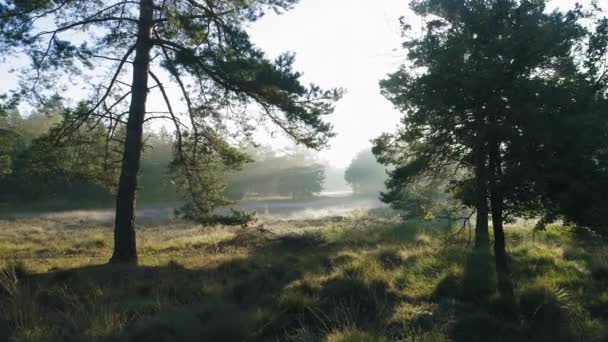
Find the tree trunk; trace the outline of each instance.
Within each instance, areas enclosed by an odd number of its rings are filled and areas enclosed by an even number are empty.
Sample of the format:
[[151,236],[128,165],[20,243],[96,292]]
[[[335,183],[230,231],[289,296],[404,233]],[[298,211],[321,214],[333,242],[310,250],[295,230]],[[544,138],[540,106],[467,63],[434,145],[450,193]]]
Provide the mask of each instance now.
[[150,62],[151,40],[151,32],[153,21],[153,0],[141,0],[135,58],[133,64],[133,72],[131,100],[127,125],[122,164],[116,203],[116,213],[114,233],[114,253],[109,263],[137,263],[137,256],[135,230],[134,223],[135,199],[137,187],[137,177],[139,170],[142,144],[143,126],[146,110],[146,103],[148,92],[148,75]]
[[475,240],[475,246],[478,248],[488,246],[489,244],[488,220],[489,212],[487,200],[488,191],[487,186],[487,155],[485,149],[482,144],[477,151],[475,172],[476,182],[476,217]]
[[496,192],[492,191],[491,197],[492,219],[494,238],[494,248],[497,270],[506,274],[508,274],[508,264],[505,245],[505,236],[503,222],[502,196]]
[[504,295],[508,297],[513,297],[513,292],[510,280],[507,255],[506,253],[503,212],[504,195],[498,180],[502,178],[501,159],[499,153],[499,147],[497,142],[493,142],[491,147],[490,156],[490,197],[492,218],[492,222],[494,237],[494,247],[495,261],[498,280],[499,291]]

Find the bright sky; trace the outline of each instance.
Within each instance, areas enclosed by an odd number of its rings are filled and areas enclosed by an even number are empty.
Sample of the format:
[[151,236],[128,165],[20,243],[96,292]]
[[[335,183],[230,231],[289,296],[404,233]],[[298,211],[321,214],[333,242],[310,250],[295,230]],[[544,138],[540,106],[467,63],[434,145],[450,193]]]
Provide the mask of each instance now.
[[253,25],[249,31],[253,41],[273,58],[284,51],[296,52],[296,69],[304,73],[303,79],[307,82],[314,82],[326,88],[343,87],[348,91],[337,106],[335,113],[328,118],[339,135],[331,141],[331,148],[320,152],[323,158],[340,167],[346,166],[359,150],[371,147],[370,140],[383,132],[394,130],[400,115],[379,92],[379,80],[398,67],[404,55],[401,48],[399,17],[409,13],[408,2],[401,0],[384,0],[380,1],[358,0],[301,0],[294,10],[282,15],[269,15]]
[[[337,106],[335,113],[327,118],[334,126],[338,136],[332,140],[330,148],[321,152],[321,157],[337,167],[345,167],[360,150],[371,147],[370,140],[382,133],[394,131],[400,115],[380,93],[378,82],[404,62],[405,54],[401,47],[399,18],[404,15],[413,28],[421,27],[422,22],[410,13],[407,0],[301,0],[294,10],[282,15],[270,14],[249,27],[252,40],[272,58],[286,51],[296,52],[296,69],[304,73],[303,81],[316,83],[325,88],[342,87],[348,91]],[[16,77],[6,73],[7,65],[0,67],[0,93],[14,87]],[[282,147],[288,143],[287,138],[273,137],[267,134],[261,134],[259,139],[276,147]],[[576,0],[553,0],[549,7],[571,8]],[[151,106],[163,105],[152,97]],[[582,4],[588,4],[591,0],[581,0]],[[16,61],[8,61],[14,66]]]

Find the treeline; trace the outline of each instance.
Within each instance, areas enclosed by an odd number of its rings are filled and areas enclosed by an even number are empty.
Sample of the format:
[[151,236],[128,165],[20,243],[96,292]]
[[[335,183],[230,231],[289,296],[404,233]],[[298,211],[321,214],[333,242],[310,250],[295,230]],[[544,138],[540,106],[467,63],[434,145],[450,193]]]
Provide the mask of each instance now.
[[249,148],[248,153],[254,161],[245,165],[243,169],[228,176],[226,193],[230,199],[243,199],[247,197],[264,197],[275,196],[290,197],[294,199],[308,198],[320,194],[324,187],[326,166],[320,163],[312,153],[303,149],[296,148],[278,151],[266,146],[255,148]]
[[[106,141],[107,127],[83,127],[66,144],[51,137],[53,128],[64,120],[59,103],[55,107],[43,108],[23,117],[17,110],[8,111],[0,120],[0,190],[0,202],[11,207],[21,207],[25,209],[100,206],[112,205],[114,200],[121,152],[119,141]],[[243,147],[250,159],[241,170],[229,170],[224,176],[223,193],[230,200],[278,196],[296,199],[308,198],[320,194],[324,187],[325,174],[329,166],[322,164],[311,151],[301,148],[275,150],[268,146],[252,147]],[[157,131],[147,128],[138,184],[138,202],[145,204],[163,204],[180,202],[183,197],[176,174],[171,172],[171,165],[174,155],[173,150],[175,143],[173,135],[163,128]]]
[[[108,206],[113,204],[115,196],[120,158],[120,142],[106,140],[106,128],[101,125],[97,127],[85,126],[70,136],[69,142],[58,139],[51,134],[64,119],[60,104],[33,111],[29,116],[23,116],[17,110],[6,111],[4,116],[0,117],[0,202],[6,206],[28,209]],[[179,196],[175,186],[168,175],[168,167],[172,157],[172,137],[164,130],[158,133],[148,132],[141,165],[140,186],[140,198],[143,203],[177,201]]]

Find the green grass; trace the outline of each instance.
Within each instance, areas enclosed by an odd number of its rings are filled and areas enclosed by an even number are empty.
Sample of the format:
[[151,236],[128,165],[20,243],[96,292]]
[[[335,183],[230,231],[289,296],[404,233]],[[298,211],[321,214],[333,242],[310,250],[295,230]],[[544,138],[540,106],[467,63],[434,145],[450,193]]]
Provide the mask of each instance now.
[[565,228],[555,227],[534,236],[527,228],[509,228],[508,242],[516,301],[508,302],[498,295],[492,257],[488,252],[473,252],[464,236],[445,246],[443,239],[445,231],[429,229],[428,224],[402,223],[388,216],[359,214],[349,218],[290,221],[270,221],[253,228],[205,228],[181,222],[138,228],[140,266],[104,266],[111,253],[111,227],[88,221],[68,222],[61,219],[25,219],[0,221],[0,340],[35,341],[314,341],[341,342],[376,341],[608,341],[608,249],[603,241],[584,235],[576,235]]

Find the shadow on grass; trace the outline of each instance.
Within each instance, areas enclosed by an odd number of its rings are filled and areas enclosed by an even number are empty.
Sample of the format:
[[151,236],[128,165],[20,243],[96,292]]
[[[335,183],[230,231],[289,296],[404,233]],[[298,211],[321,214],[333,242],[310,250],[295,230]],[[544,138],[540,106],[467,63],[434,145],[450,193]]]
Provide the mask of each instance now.
[[541,263],[536,275],[540,275],[550,267],[557,269],[557,262],[544,258],[524,258],[519,253],[515,253],[512,262],[517,279],[526,283],[520,284],[519,299],[512,296],[501,296],[499,289],[493,256],[487,249],[474,249],[468,253],[462,275],[453,274],[446,277],[436,286],[432,299],[438,304],[434,314],[444,321],[453,321],[446,329],[452,341],[559,341],[601,340],[601,336],[593,333],[593,328],[586,327],[586,318],[577,307],[578,303],[565,290],[555,289],[545,285],[531,285],[532,281],[529,264],[537,261]]
[[[263,232],[244,232],[223,243],[223,248],[246,248],[250,252],[247,256],[230,258],[213,266],[191,270],[173,261],[162,267],[110,265],[93,266],[38,274],[20,274],[13,281],[18,288],[14,293],[5,293],[0,285],[0,301],[10,304],[0,311],[0,338],[19,337],[32,340],[76,341],[87,340],[136,341],[263,341],[280,339],[286,334],[299,328],[303,320],[316,325],[326,325],[326,314],[303,308],[299,311],[281,304],[282,293],[287,286],[307,273],[322,274],[339,249],[327,243],[314,233],[287,235],[273,237]],[[361,284],[355,279],[336,279],[323,286],[323,297],[340,300],[345,307],[359,306],[357,315],[366,314],[373,318],[375,307],[372,299],[367,303],[359,296],[369,290],[368,284]],[[382,284],[375,284],[372,291],[382,291]],[[323,309],[334,305],[326,302]]]
[[[0,286],[0,301],[4,304],[0,310],[0,341],[9,339],[56,341],[322,341],[334,332],[354,328],[393,340],[430,340],[477,341],[575,341],[579,336],[567,299],[559,293],[533,288],[520,291],[519,310],[513,315],[514,303],[506,302],[498,295],[494,260],[489,250],[472,250],[456,247],[434,255],[426,244],[429,237],[421,238],[418,230],[410,230],[404,225],[391,226],[384,229],[350,229],[326,236],[316,232],[276,236],[266,231],[244,231],[218,247],[222,250],[246,250],[207,267],[192,269],[173,261],[162,267],[96,266],[39,274],[15,273],[16,287]],[[427,285],[431,291],[413,296],[407,286],[400,283],[399,275],[416,271],[417,285]],[[515,279],[525,281],[530,275],[525,272],[527,259],[515,254],[513,269],[523,275]],[[401,255],[402,249],[411,247],[413,255]],[[403,321],[394,322],[399,311]]]
[[511,298],[504,298],[499,295],[497,289],[497,280],[493,257],[488,248],[475,248],[467,254],[462,274],[446,277],[436,288],[433,297],[439,304],[437,315],[450,316],[454,321],[448,328],[448,333],[453,341],[512,341],[522,337],[518,325],[518,321],[513,309],[516,305]]

